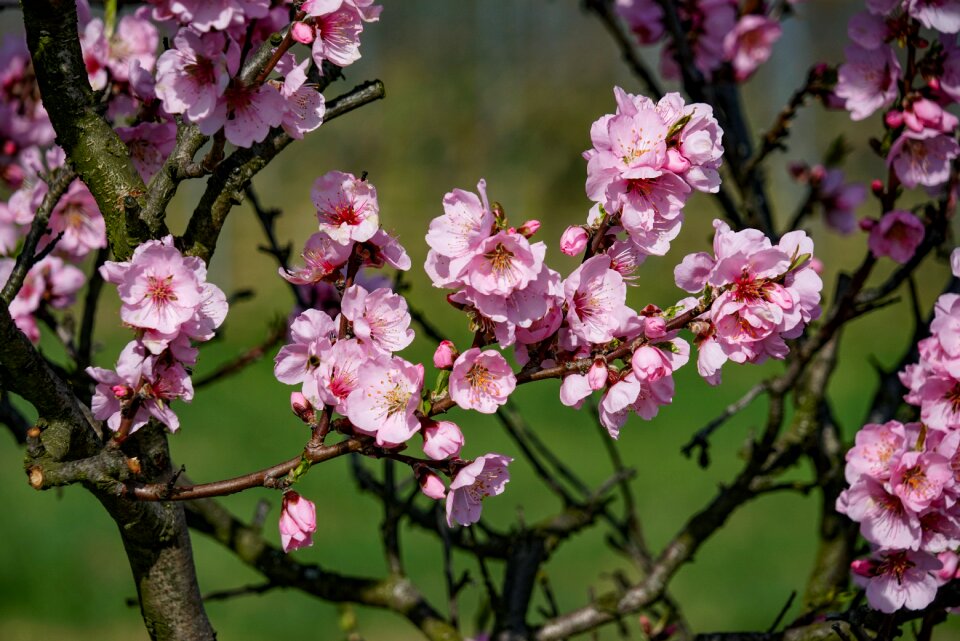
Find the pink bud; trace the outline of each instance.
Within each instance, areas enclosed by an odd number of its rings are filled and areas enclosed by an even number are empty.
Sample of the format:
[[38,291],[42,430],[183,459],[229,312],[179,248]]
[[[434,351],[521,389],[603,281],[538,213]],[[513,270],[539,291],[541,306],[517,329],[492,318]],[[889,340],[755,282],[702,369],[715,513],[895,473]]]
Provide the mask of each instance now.
[[870,218],[864,218],[859,220],[858,224],[860,229],[863,231],[870,231],[877,223],[876,219]]
[[928,80],[927,84],[929,88],[935,91],[939,91],[941,87],[940,79],[936,77],[932,77]]
[[589,239],[589,235],[587,231],[579,226],[571,226],[566,229],[561,238],[560,243],[560,248],[563,253],[570,256],[574,256],[580,254],[586,246]]
[[810,267],[813,271],[819,275],[823,275],[824,264],[820,259],[816,257],[812,257],[810,261]]
[[433,357],[433,361],[436,368],[442,370],[451,369],[459,354],[452,342],[448,340],[443,340],[436,349]]
[[283,496],[282,510],[279,522],[279,528],[283,550],[286,552],[305,547],[313,546],[312,535],[316,528],[316,509],[314,504],[293,491],[288,491]]
[[851,562],[850,568],[853,573],[865,577],[872,577],[874,573],[874,565],[872,561],[865,559],[859,559]]
[[587,374],[587,379],[590,389],[595,391],[603,388],[607,381],[607,368],[605,362],[601,359],[597,359],[590,368]]
[[424,441],[423,450],[426,455],[435,460],[440,460],[458,456],[464,444],[463,434],[457,425],[449,421],[429,421],[424,423],[421,431]]
[[11,156],[15,154],[17,150],[15,141],[8,140],[4,142],[2,150],[4,155]]
[[666,322],[664,318],[660,316],[650,316],[645,319],[644,329],[645,337],[652,339],[662,338],[666,333]]
[[891,110],[886,113],[884,119],[888,127],[895,129],[903,125],[904,119],[903,113],[897,110]]
[[533,219],[525,222],[519,227],[517,231],[526,238],[531,238],[540,229],[541,225],[540,221]]
[[423,494],[432,499],[436,500],[440,500],[444,498],[446,494],[446,488],[441,478],[436,474],[430,471],[421,471],[417,474],[420,487]]
[[804,162],[791,162],[788,166],[788,171],[793,178],[797,180],[807,179],[808,167]]
[[884,191],[884,186],[882,181],[878,179],[871,180],[871,190],[874,195],[879,197],[883,195]]
[[314,419],[315,415],[313,407],[309,400],[301,392],[291,392],[290,399],[291,408],[295,415],[305,423],[311,423]]
[[128,397],[132,391],[128,386],[118,384],[111,387],[111,390],[116,398],[121,399]]
[[296,41],[305,44],[309,44],[313,42],[315,38],[315,31],[313,26],[303,22],[294,22],[291,26],[291,37]]

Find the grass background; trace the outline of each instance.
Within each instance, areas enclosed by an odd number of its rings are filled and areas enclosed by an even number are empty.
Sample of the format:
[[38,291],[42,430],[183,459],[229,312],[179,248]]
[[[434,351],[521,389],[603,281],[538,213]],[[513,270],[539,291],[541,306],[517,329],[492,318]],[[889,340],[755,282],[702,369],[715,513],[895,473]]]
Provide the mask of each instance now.
[[[386,0],[381,23],[366,26],[360,61],[326,92],[329,98],[375,76],[386,82],[387,99],[328,124],[285,153],[254,181],[264,205],[284,208],[279,237],[300,246],[316,224],[308,193],[313,179],[328,170],[366,171],[379,192],[383,225],[397,233],[413,259],[411,302],[464,345],[469,328],[422,275],[427,221],[441,213],[442,194],[455,187],[470,189],[485,176],[491,198],[501,202],[513,222],[538,217],[552,266],[566,273],[576,264],[555,248],[564,227],[584,219],[589,204],[582,192],[590,122],[613,109],[613,85],[640,92],[599,23],[572,0]],[[0,533],[0,640],[146,640],[137,610],[124,604],[135,592],[114,525],[91,496],[77,487],[37,494],[24,482],[20,450],[8,436],[0,436],[0,486],[5,508]],[[743,507],[679,574],[672,588],[695,630],[766,629],[793,589],[802,593],[815,544],[817,499],[775,494]],[[713,466],[704,471],[678,452],[693,432],[757,381],[780,370],[779,365],[725,368],[723,386],[710,389],[689,366],[678,374],[676,400],[653,421],[630,420],[617,445],[637,474],[634,487],[650,544],[658,550],[740,465],[739,448],[766,412],[762,398],[726,426],[714,439]],[[273,380],[270,358],[177,407],[184,429],[171,440],[175,458],[198,482],[236,475],[287,458],[303,444],[304,430],[287,408],[289,388]],[[228,292],[251,287],[257,295],[232,309],[221,340],[203,347],[198,377],[265,337],[270,319],[287,315],[292,301],[270,258],[255,250],[263,239],[247,204],[234,208],[211,266],[211,279]],[[316,545],[295,555],[338,572],[379,576],[385,572],[378,536],[379,504],[356,491],[343,459],[314,468],[298,489],[319,505]],[[814,61],[840,62],[847,20],[859,3],[829,0],[799,5],[800,18],[790,20],[771,60],[745,88],[745,102],[754,131],[765,128]],[[903,303],[860,320],[846,332],[831,392],[846,439],[860,426],[876,380],[871,361],[887,365],[899,359],[913,329]],[[209,604],[208,610],[221,639],[340,638],[337,608],[289,590]],[[768,173],[778,220],[788,220],[802,193],[786,176],[785,159],[816,162],[841,132],[855,148],[846,169],[862,181],[881,174],[883,164],[867,151],[866,141],[875,122],[852,123],[845,114],[812,106],[800,113],[787,155],[775,153]],[[520,388],[514,397],[542,438],[591,483],[601,483],[611,471],[591,417],[560,406],[556,381]],[[508,528],[520,512],[529,523],[556,511],[560,504],[544,490],[493,418],[457,411],[467,438],[467,456],[495,450],[517,456],[507,494],[485,503],[485,512],[496,525]],[[583,605],[590,591],[612,587],[611,572],[628,566],[605,547],[599,530],[565,544],[546,567],[562,611]],[[706,249],[717,208],[713,200],[695,195],[686,209],[687,222],[669,259],[649,259],[631,296],[631,303],[670,305],[677,299],[671,268],[686,252]],[[438,608],[445,604],[440,544],[421,533],[404,528],[404,558],[410,575]],[[215,543],[193,536],[201,588],[210,592],[261,581]],[[829,297],[837,272],[858,265],[865,244],[860,235],[840,239],[811,224]],[[128,335],[118,324],[116,294],[108,288],[100,312],[98,365],[110,366]],[[359,608],[359,632],[370,640],[414,640],[417,632],[393,615]],[[274,503],[266,533],[273,541],[279,495],[254,490],[224,501],[244,518],[261,498]],[[180,231],[204,184],[185,183],[170,210],[171,229]],[[929,307],[949,273],[942,260],[924,267],[918,285]],[[470,586],[461,596],[467,631],[483,588]],[[434,345],[420,339],[403,354],[409,359],[428,359]],[[6,12],[3,28],[13,31],[18,14]],[[860,215],[877,215],[875,202],[867,202]],[[458,557],[457,566],[478,574],[468,560]],[[946,627],[938,638],[960,638]]]

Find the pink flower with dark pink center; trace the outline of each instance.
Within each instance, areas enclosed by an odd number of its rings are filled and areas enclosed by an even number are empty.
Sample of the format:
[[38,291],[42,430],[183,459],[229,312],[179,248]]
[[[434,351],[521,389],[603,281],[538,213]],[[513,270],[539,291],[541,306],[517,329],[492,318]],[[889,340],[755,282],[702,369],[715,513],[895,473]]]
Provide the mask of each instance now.
[[626,286],[621,275],[610,268],[610,258],[605,255],[598,255],[587,260],[564,281],[564,293],[568,308],[566,320],[572,332],[583,340],[592,343],[604,343],[613,339],[614,333],[620,326],[622,318],[626,312]]
[[897,262],[903,264],[911,259],[926,233],[923,223],[911,212],[903,210],[894,210],[887,213],[870,227],[868,245],[872,253],[877,257],[888,257]]
[[400,357],[383,357],[368,361],[358,369],[359,386],[350,393],[346,400],[346,414],[357,431],[374,436],[378,445],[390,447],[399,445],[410,439],[420,428],[419,419],[413,414],[419,404],[424,372],[422,365],[412,365]]
[[361,15],[355,8],[346,3],[333,10],[329,10],[330,3],[321,2],[305,3],[308,18],[312,21],[315,31],[312,49],[312,58],[319,68],[325,59],[341,68],[347,66],[360,59],[360,34],[363,30]]
[[334,406],[337,412],[344,414],[346,410],[345,400],[359,385],[359,371],[362,364],[374,358],[375,354],[354,339],[336,340],[331,349],[324,351],[319,367],[314,370],[313,376],[307,377],[304,382],[305,394],[308,398],[317,398],[322,403]]
[[902,608],[913,610],[922,610],[932,603],[936,595],[938,585],[935,572],[943,566],[936,557],[928,553],[905,550],[883,550],[878,552],[879,559],[870,563],[865,582],[867,600],[871,607],[885,613],[890,614]]
[[117,134],[127,145],[131,155],[131,159],[144,181],[148,182],[160,169],[173,148],[176,141],[176,124],[172,122],[142,122],[135,126],[117,128]]
[[516,232],[502,231],[478,243],[470,261],[465,264],[460,273],[454,276],[481,294],[500,296],[507,296],[524,288],[540,274],[546,250],[545,244],[541,242],[530,244],[526,238]]
[[450,485],[446,500],[447,525],[452,527],[454,522],[466,526],[473,524],[480,520],[483,500],[487,497],[502,494],[510,477],[507,467],[514,459],[503,455],[491,453],[479,457],[460,470]]
[[[337,332],[333,319],[323,311],[310,309],[300,314],[290,326],[290,343],[282,347],[275,358],[274,376],[281,382],[288,384],[295,384],[307,381],[324,361]],[[308,398],[312,395],[305,389],[304,393]]]
[[198,276],[198,269],[203,265],[187,259],[173,246],[171,236],[159,241],[148,241],[136,249],[131,260],[127,262],[107,261],[99,270],[106,281],[118,285],[118,292],[123,303],[120,313],[122,321],[134,327],[154,330],[165,334],[177,332],[182,325],[192,319],[203,298],[201,283],[205,280],[205,270]]
[[353,242],[363,242],[371,239],[379,228],[379,207],[375,188],[367,181],[357,179],[354,175],[338,171],[331,171],[316,180],[311,191],[311,197],[316,208],[320,231],[327,234],[338,243],[347,245]]
[[464,409],[472,409],[485,414],[495,413],[498,407],[506,403],[509,396],[516,388],[516,378],[511,368],[502,355],[493,350],[482,351],[478,348],[471,348],[460,355],[454,364],[450,377],[449,388],[450,398]]
[[837,500],[836,508],[838,512],[845,514],[852,520],[860,523],[860,533],[867,541],[884,548],[909,549],[917,549],[921,542],[921,529],[918,515],[904,504],[899,497],[887,491],[884,485],[870,477],[864,475],[860,480],[844,491]]
[[225,34],[218,32],[201,34],[189,29],[180,29],[174,39],[174,47],[161,54],[157,61],[157,80],[155,89],[157,97],[162,101],[164,109],[171,114],[183,113],[190,122],[198,123],[212,116],[227,88],[231,77],[238,72],[240,57],[240,47]]
[[897,96],[897,81],[902,71],[893,50],[886,44],[874,49],[866,49],[856,44],[851,44],[845,49],[846,61],[838,70],[838,80],[835,92],[837,96],[845,102],[845,108],[850,112],[852,120],[863,120],[879,109],[889,106]]
[[769,59],[773,45],[782,35],[782,29],[778,21],[762,15],[749,14],[740,17],[734,29],[725,36],[723,46],[725,59],[731,62],[734,70],[736,79],[741,82],[749,78],[758,67]]
[[307,241],[301,256],[305,264],[291,272],[279,267],[280,276],[289,282],[302,285],[318,283],[339,272],[348,260],[352,252],[352,245],[339,243],[323,232],[318,232],[311,235]]
[[[95,200],[83,182],[78,179],[72,183],[53,211],[50,220],[50,227],[53,237],[63,234],[56,246],[56,250],[76,258],[81,258],[93,250],[105,247],[107,243],[105,223]],[[54,239],[47,235],[47,243]]]
[[949,178],[952,161],[960,155],[960,145],[952,135],[941,134],[938,130],[927,129],[917,132],[907,129],[891,146],[887,159],[888,166],[892,166],[897,176],[905,187],[912,188],[921,185],[928,187],[936,187],[946,182]]
[[411,319],[405,299],[388,288],[380,288],[370,292],[358,285],[353,285],[344,292],[341,304],[342,315],[352,322],[355,336],[363,343],[368,343],[378,350],[389,353],[401,350],[408,346],[414,339],[414,332],[410,327]]

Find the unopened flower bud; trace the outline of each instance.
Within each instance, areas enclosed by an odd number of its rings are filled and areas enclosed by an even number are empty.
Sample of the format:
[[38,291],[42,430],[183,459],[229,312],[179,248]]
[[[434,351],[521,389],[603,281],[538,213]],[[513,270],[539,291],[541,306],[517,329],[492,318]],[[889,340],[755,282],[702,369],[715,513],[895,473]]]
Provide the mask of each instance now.
[[791,176],[792,177],[797,180],[803,180],[807,179],[808,167],[804,162],[791,162],[788,166],[788,171]]
[[587,374],[587,379],[590,389],[595,391],[603,388],[607,381],[607,370],[606,363],[601,359],[596,359],[590,368]]
[[810,180],[812,184],[817,184],[822,181],[826,173],[826,169],[823,165],[817,164],[810,168],[809,173]]
[[660,338],[666,334],[666,320],[661,316],[650,316],[645,319],[644,328],[645,336],[650,339],[655,339]]
[[422,493],[431,499],[438,500],[445,498],[446,494],[446,488],[442,479],[435,473],[424,468],[417,471],[417,477]]
[[305,423],[311,423],[314,419],[315,413],[312,405],[308,399],[300,392],[291,392],[290,399],[291,408],[295,415]]
[[817,274],[822,276],[824,268],[823,262],[817,257],[812,257],[809,264],[810,268]]
[[436,368],[442,370],[451,369],[459,354],[451,340],[443,340],[436,349],[433,357],[433,361]]
[[901,127],[904,121],[904,117],[902,112],[898,110],[890,110],[885,115],[884,119],[887,126],[894,129]]
[[457,425],[449,421],[428,421],[423,424],[421,432],[424,440],[423,450],[426,455],[435,460],[440,460],[458,456],[464,444],[463,434]]
[[874,564],[872,561],[865,559],[859,559],[851,562],[850,566],[851,572],[857,575],[865,577],[872,577],[874,574]]
[[303,44],[311,44],[315,38],[315,30],[313,26],[303,22],[295,22],[291,25],[290,32],[291,36],[294,40]]
[[882,196],[884,192],[884,186],[882,181],[878,179],[871,180],[871,190],[874,195],[878,197]]
[[858,224],[860,229],[863,231],[870,231],[877,223],[876,219],[870,218],[864,218],[859,220]]
[[518,233],[529,239],[540,229],[541,225],[540,220],[533,219],[525,222],[517,229]]
[[283,495],[282,510],[279,522],[279,529],[284,552],[311,546],[313,545],[312,536],[316,529],[316,509],[314,504],[293,491],[288,491]]
[[571,226],[566,229],[561,238],[560,243],[560,248],[563,253],[570,256],[574,256],[580,254],[586,246],[589,239],[589,235],[587,231],[579,226]]
[[936,77],[932,77],[928,79],[927,84],[929,88],[935,91],[939,91],[941,87],[940,79]]
[[111,387],[111,390],[117,399],[122,399],[128,397],[132,391],[130,387],[123,385],[118,384]]

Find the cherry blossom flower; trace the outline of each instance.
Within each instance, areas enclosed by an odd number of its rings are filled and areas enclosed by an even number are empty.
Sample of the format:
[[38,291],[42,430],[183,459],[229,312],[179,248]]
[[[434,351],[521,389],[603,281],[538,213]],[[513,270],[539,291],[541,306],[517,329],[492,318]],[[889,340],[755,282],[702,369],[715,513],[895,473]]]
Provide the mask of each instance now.
[[131,155],[131,159],[144,181],[148,182],[159,171],[167,157],[173,149],[176,139],[176,125],[172,122],[143,122],[131,127],[125,127],[117,128],[117,134],[127,145]]
[[892,49],[886,45],[873,49],[867,49],[856,44],[851,44],[845,49],[846,61],[838,70],[838,79],[835,94],[845,102],[845,108],[850,112],[852,120],[863,120],[879,109],[889,106],[897,96],[897,79],[902,71]]
[[915,187],[919,184],[929,187],[936,187],[946,182],[949,178],[951,162],[960,155],[960,145],[952,135],[942,134],[935,130],[927,129],[917,132],[908,129],[892,144],[887,160],[888,165],[892,166],[903,185],[909,188]]
[[414,339],[414,332],[410,327],[411,317],[407,310],[406,299],[387,288],[380,288],[370,292],[358,285],[353,285],[344,292],[341,307],[343,315],[352,322],[354,333],[361,342],[367,343],[384,352],[389,353],[401,350],[408,346]]
[[[234,41],[221,32],[198,33],[189,29],[180,29],[174,39],[173,47],[161,54],[156,63],[157,79],[155,89],[157,97],[162,101],[164,109],[171,114],[184,114],[189,121],[198,123],[213,116],[227,88],[231,77],[238,71],[240,60],[240,48]],[[218,121],[221,126],[224,115]]]
[[782,29],[778,21],[762,15],[749,14],[741,17],[733,30],[726,35],[723,43],[724,57],[731,62],[734,69],[736,79],[741,82],[749,78],[758,67],[769,59],[772,52],[772,47],[782,34]]
[[[78,179],[71,184],[54,209],[50,218],[50,227],[53,237],[63,234],[56,246],[57,250],[75,258],[81,258],[93,250],[105,247],[107,243],[105,223],[95,200],[83,182]],[[54,239],[48,236],[47,241],[51,243]]]
[[581,226],[569,226],[564,232],[560,240],[560,248],[563,253],[570,256],[574,256],[580,254],[585,248],[590,237],[588,232]]
[[612,340],[627,309],[625,305],[626,293],[626,286],[621,275],[610,268],[610,258],[605,255],[598,255],[587,260],[564,281],[564,294],[568,307],[566,319],[571,331],[580,338],[591,343],[604,343]]
[[921,610],[933,603],[937,590],[937,579],[934,573],[943,566],[935,556],[926,553],[902,550],[878,551],[879,560],[871,564],[869,575],[865,582],[867,600],[871,607],[885,613],[889,614],[905,607],[911,610]]
[[359,386],[350,393],[346,400],[346,414],[357,431],[375,436],[378,445],[390,447],[400,445],[413,436],[421,427],[414,413],[419,403],[424,371],[422,365],[413,365],[401,358],[384,356],[367,362],[360,366],[358,376]]
[[446,512],[448,526],[452,527],[454,522],[467,526],[479,521],[482,509],[482,502],[486,497],[502,494],[510,477],[507,467],[514,459],[500,454],[490,453],[479,457],[459,471],[450,485],[446,500]]
[[331,171],[316,180],[311,191],[311,197],[316,208],[320,231],[326,233],[335,241],[343,245],[370,240],[376,234],[379,224],[379,208],[376,190],[371,184],[364,180],[359,180],[352,174],[336,171]]
[[506,403],[509,396],[516,388],[516,378],[511,368],[502,355],[493,350],[482,351],[478,348],[471,348],[460,355],[454,364],[450,377],[449,388],[450,398],[464,409],[472,409],[481,413],[490,414],[495,413],[498,407]]
[[872,221],[869,230],[868,246],[873,254],[877,257],[888,257],[901,264],[906,263],[913,255],[916,249],[922,241],[925,234],[924,224],[914,214],[904,210],[894,210],[886,213],[879,221]]
[[318,283],[339,271],[347,262],[352,252],[352,246],[339,243],[323,232],[318,232],[311,235],[307,241],[301,256],[305,264],[291,272],[279,267],[279,275],[289,282],[302,285]]
[[323,356],[318,367],[314,371],[312,377],[307,377],[304,383],[305,393],[308,397],[317,398],[321,403],[331,405],[342,415],[346,412],[346,399],[359,385],[359,372],[361,365],[375,356],[355,339],[336,340],[331,349],[323,351]]

